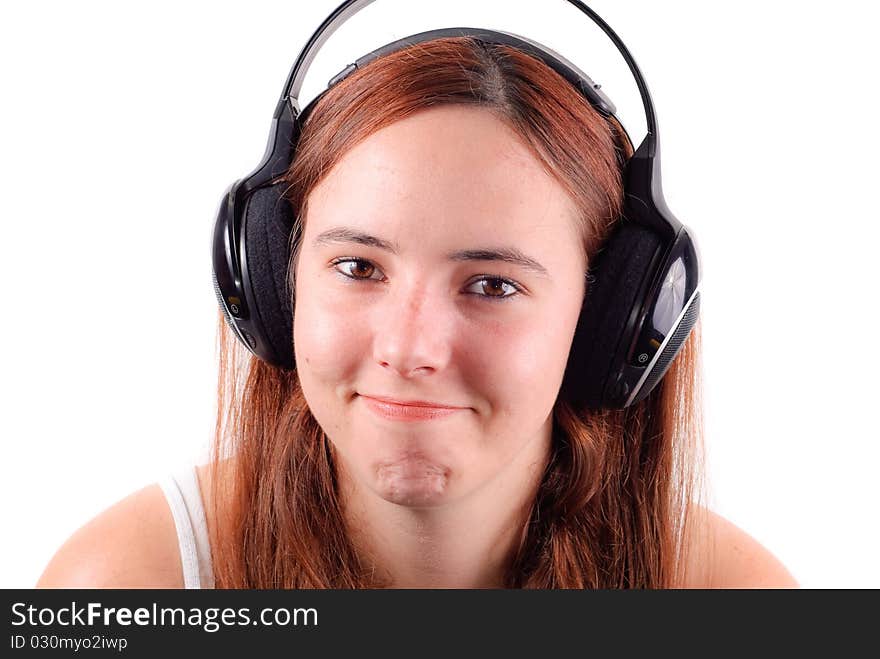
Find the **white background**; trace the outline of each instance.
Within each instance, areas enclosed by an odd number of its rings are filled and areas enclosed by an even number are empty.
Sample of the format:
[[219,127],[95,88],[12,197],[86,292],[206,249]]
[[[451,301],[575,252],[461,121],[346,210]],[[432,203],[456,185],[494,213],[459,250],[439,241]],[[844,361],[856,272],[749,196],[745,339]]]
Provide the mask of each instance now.
[[[226,186],[254,168],[263,153],[271,113],[296,53],[337,1],[210,3],[33,2],[8,4],[0,11],[2,248],[0,523],[3,529],[0,587],[31,587],[58,546],[78,527],[120,498],[201,457],[209,444],[214,415],[216,306],[210,279],[209,239],[216,207]],[[709,477],[713,507],[774,551],[805,587],[880,587],[875,361],[877,325],[878,160],[875,19],[868,3],[768,2],[713,3],[595,0],[591,5],[618,31],[638,61],[653,93],[661,128],[665,189],[669,206],[698,236],[704,266],[703,313]],[[454,2],[442,13],[424,2],[384,0],[369,7],[340,30],[316,62],[311,95],[353,58],[404,34],[457,24],[510,30],[547,43],[579,65],[611,96],[634,139],[641,139],[644,124],[634,86],[612,44],[564,2]]]

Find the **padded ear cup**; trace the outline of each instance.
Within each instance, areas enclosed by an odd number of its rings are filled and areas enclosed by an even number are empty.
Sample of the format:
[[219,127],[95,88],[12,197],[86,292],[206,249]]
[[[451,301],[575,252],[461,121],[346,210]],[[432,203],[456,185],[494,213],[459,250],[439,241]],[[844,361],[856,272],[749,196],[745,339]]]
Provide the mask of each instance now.
[[276,365],[290,369],[294,368],[291,299],[292,294],[288,277],[288,268],[290,256],[290,237],[294,219],[290,204],[282,195],[285,185],[278,184],[258,189],[247,198],[244,214],[244,229],[246,236],[247,273],[251,312],[256,315],[263,329],[264,336],[274,352],[276,359],[272,360]]
[[635,302],[662,241],[657,234],[639,225],[623,220],[615,228],[603,247],[594,258],[587,284],[587,290],[575,333],[563,385],[565,396],[577,405],[585,405],[593,409],[603,407],[604,392],[609,379],[620,363],[615,364],[620,342],[632,340],[632,333],[624,336]]

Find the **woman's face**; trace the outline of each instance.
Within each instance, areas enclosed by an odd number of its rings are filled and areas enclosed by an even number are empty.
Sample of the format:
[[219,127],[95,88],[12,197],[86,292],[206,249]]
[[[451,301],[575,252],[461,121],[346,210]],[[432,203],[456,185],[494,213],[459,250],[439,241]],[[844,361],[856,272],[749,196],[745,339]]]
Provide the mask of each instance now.
[[[294,345],[299,378],[310,409],[330,439],[343,472],[362,489],[401,506],[422,507],[443,505],[509,478],[523,480],[522,465],[543,469],[550,445],[553,407],[561,384],[584,292],[585,262],[571,200],[508,126],[487,111],[462,105],[428,109],[378,131],[347,153],[310,194],[302,246],[295,274]],[[451,410],[380,403],[375,399],[449,406]]]

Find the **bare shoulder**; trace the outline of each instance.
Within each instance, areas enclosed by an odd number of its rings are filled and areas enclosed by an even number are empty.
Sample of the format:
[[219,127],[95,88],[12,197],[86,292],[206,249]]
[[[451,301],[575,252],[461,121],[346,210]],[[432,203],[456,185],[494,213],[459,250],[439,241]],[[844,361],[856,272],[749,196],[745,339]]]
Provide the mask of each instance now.
[[108,508],[75,532],[61,547],[52,558],[37,583],[37,588],[183,588],[183,575],[174,520],[163,492],[158,484],[152,484],[132,494]]
[[799,584],[780,560],[748,533],[720,515],[704,507],[698,507],[695,512],[689,551],[687,577],[684,586],[690,588],[798,588]]

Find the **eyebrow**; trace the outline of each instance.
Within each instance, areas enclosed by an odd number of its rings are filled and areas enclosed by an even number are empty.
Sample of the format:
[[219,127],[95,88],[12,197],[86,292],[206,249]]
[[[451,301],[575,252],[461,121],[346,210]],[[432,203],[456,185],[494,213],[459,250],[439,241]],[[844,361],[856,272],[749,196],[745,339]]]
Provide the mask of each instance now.
[[[447,259],[454,261],[499,261],[521,267],[533,273],[543,277],[549,278],[549,274],[545,267],[516,248],[510,246],[498,248],[486,248],[459,250],[447,254]],[[378,248],[396,255],[401,251],[396,244],[348,227],[337,227],[323,232],[316,237],[313,242],[314,247],[338,243],[354,243]]]

